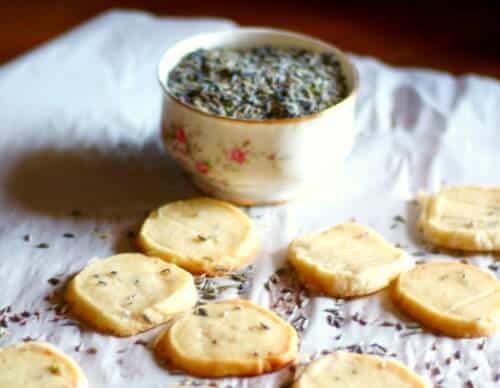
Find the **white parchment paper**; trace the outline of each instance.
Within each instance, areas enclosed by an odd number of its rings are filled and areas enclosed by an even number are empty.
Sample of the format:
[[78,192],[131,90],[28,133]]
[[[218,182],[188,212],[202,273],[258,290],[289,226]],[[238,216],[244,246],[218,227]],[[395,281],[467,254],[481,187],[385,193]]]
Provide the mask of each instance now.
[[[129,234],[138,228],[146,211],[168,201],[198,194],[162,150],[158,134],[161,92],[155,77],[155,67],[163,51],[175,41],[199,32],[235,28],[232,23],[220,20],[156,18],[142,13],[118,11],[101,16],[0,69],[0,308],[11,306],[3,315],[7,325],[0,347],[31,337],[48,341],[62,348],[82,366],[92,387],[169,387],[184,381],[185,376],[172,374],[154,361],[150,350],[140,341],[151,342],[158,330],[128,339],[114,338],[76,327],[70,317],[54,312],[59,309],[57,294],[70,274],[81,269],[90,258],[134,249]],[[332,176],[324,165],[325,187],[319,196],[277,207],[248,209],[264,240],[247,296],[269,307],[276,303],[283,278],[268,292],[263,285],[284,262],[286,245],[297,235],[353,217],[375,228],[391,242],[400,244],[423,261],[447,256],[428,252],[413,229],[418,209],[410,201],[420,189],[436,190],[443,184],[500,184],[500,84],[492,79],[475,76],[457,77],[425,70],[397,70],[372,59],[352,57],[361,74],[361,93],[356,114],[360,135],[341,176]],[[325,349],[361,345],[364,350],[382,352],[396,357],[436,384],[445,387],[500,387],[500,336],[473,340],[455,340],[420,331],[413,323],[395,310],[385,292],[343,303],[311,294],[304,308],[284,315],[293,320],[303,313],[309,320],[300,345],[304,356]],[[290,370],[257,378],[216,380],[219,387],[276,387],[290,379]],[[494,256],[451,257],[469,261],[486,268],[497,269]],[[336,310],[341,319],[335,324],[325,309]],[[406,222],[393,221],[400,214]],[[298,290],[292,287],[292,296],[296,298]],[[223,297],[235,296],[230,290]]]

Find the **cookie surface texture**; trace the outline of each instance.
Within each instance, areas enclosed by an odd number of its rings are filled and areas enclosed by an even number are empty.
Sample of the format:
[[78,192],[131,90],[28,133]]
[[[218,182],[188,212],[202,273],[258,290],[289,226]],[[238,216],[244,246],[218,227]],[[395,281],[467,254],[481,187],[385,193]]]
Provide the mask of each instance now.
[[69,282],[65,295],[65,299],[73,313],[85,322],[101,331],[119,336],[130,336],[149,329],[165,322],[170,319],[176,314],[190,309],[197,302],[197,292],[192,275],[186,271],[172,264],[157,258],[149,257],[141,254],[125,253],[102,259],[91,260],[87,266]]
[[421,194],[419,198],[421,210],[418,226],[426,240],[440,247],[470,251],[500,251],[500,188],[491,188],[475,186],[466,186],[464,187],[453,187],[443,189],[435,195]]
[[500,288],[499,283],[493,275],[474,266],[456,262],[436,261],[417,266],[412,270],[401,275],[395,283],[392,292],[393,301],[407,314],[425,326],[450,336],[457,337],[468,337],[487,336],[497,331],[500,326]]
[[11,388],[88,388],[87,381],[81,370],[77,364],[67,356],[52,345],[46,343],[33,341],[10,346],[0,350],[0,387]]
[[241,269],[253,259],[258,249],[258,238],[251,220],[243,211],[231,204],[210,198],[195,198],[170,203],[152,212],[143,224],[138,237],[138,244],[145,253],[160,257],[167,261],[174,263],[194,274],[218,275]]
[[368,387],[373,388],[424,388],[428,387],[424,380],[401,363],[391,359],[368,355],[338,351],[333,353],[319,358],[308,365],[295,383],[291,388],[364,388]]
[[289,245],[288,256],[290,262],[296,270],[299,278],[307,287],[317,290],[334,297],[352,297],[370,294],[385,287],[402,272],[413,267],[413,260],[402,250],[391,245],[375,232],[369,228],[357,223],[344,223],[325,230],[309,234],[296,239]]
[[185,315],[173,324],[156,342],[155,351],[157,358],[165,361],[176,369],[181,369],[193,375],[208,377],[237,376],[253,376],[276,370],[295,360],[298,348],[298,337],[294,328],[272,312],[249,301],[236,299],[199,306],[193,309],[192,313]]

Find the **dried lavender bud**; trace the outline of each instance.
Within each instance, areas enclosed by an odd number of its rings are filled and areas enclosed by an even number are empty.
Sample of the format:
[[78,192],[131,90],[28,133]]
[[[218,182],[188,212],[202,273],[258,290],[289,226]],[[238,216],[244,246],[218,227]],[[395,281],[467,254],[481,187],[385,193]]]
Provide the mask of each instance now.
[[406,221],[401,215],[397,215],[393,217],[393,221],[396,222],[403,223],[403,225]]
[[201,307],[200,307],[196,309],[194,313],[196,315],[202,316],[204,317],[208,316],[208,313],[206,309]]
[[434,377],[440,374],[441,373],[440,368],[436,366],[437,367],[433,367],[430,372],[432,374],[430,375]]
[[341,101],[347,94],[346,81],[337,57],[332,53],[321,53],[295,48],[284,48],[267,46],[244,49],[199,49],[185,56],[170,73],[167,81],[169,90],[176,98],[204,112],[232,118],[261,120],[299,117],[321,111]]
[[139,340],[141,339],[137,340],[134,343],[134,344],[139,345],[146,347],[148,346],[148,342],[144,340]]
[[48,281],[48,283],[52,285],[52,286],[56,286],[57,285],[60,283],[60,280],[56,278],[49,278]]

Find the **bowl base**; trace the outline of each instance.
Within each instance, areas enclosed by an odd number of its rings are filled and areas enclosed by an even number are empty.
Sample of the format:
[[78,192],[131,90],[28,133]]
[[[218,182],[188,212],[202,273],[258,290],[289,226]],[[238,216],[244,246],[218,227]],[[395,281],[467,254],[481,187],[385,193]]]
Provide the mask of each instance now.
[[256,206],[279,205],[306,195],[312,191],[310,185],[307,190],[302,186],[293,190],[289,190],[272,195],[267,195],[263,193],[255,194],[256,193],[248,194],[235,192],[234,190],[229,190],[218,187],[195,175],[191,175],[191,180],[195,187],[207,195],[242,206]]

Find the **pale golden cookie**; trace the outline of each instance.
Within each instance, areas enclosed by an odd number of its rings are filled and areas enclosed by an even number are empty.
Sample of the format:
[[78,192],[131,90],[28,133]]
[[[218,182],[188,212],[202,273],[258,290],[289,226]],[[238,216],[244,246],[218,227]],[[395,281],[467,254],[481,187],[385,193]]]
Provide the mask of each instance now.
[[105,259],[94,259],[77,275],[70,282],[66,290],[65,299],[74,314],[97,329],[119,336],[129,336],[152,328],[169,320],[173,315],[190,309],[197,302],[197,292],[192,275],[171,263],[167,263],[160,259],[139,254],[127,253],[109,257]]
[[158,358],[166,361],[172,366],[197,376],[213,377],[232,376],[246,376],[257,375],[276,370],[295,360],[298,348],[298,337],[294,328],[271,311],[245,300],[229,300],[205,305],[197,307],[174,323],[167,331],[158,338],[155,348],[155,352]]
[[407,314],[428,327],[453,337],[469,337],[486,336],[492,334],[500,328],[500,288],[499,283],[493,275],[474,266],[455,262],[436,261],[417,266],[412,270],[401,275],[395,283],[392,294],[393,301]]
[[447,248],[471,251],[500,251],[500,188],[491,188],[471,186],[453,187],[443,189],[435,195],[421,194],[419,200],[422,208],[418,224],[419,228],[426,239],[435,245]]
[[341,351],[337,351],[329,355],[323,356],[312,362],[308,365],[298,379],[291,388],[424,388],[428,387],[424,380],[401,363],[391,359],[369,355],[359,354]]
[[228,203],[209,198],[196,198],[187,200],[172,202],[152,212],[143,224],[138,237],[138,244],[146,254],[157,256],[176,264],[195,274],[202,274],[215,275],[230,272],[241,268],[254,258],[258,248],[258,239],[250,218],[238,208]]
[[373,293],[385,287],[402,272],[413,267],[413,260],[400,249],[398,249],[384,241],[382,237],[368,227],[355,223],[344,223],[328,229],[297,238],[290,244],[288,252],[288,259],[296,270],[299,278],[307,287],[317,290],[334,297],[353,297]]
[[0,349],[0,387],[6,388],[88,388],[87,381],[80,368],[75,362],[63,353],[53,346],[42,342],[26,342]]

